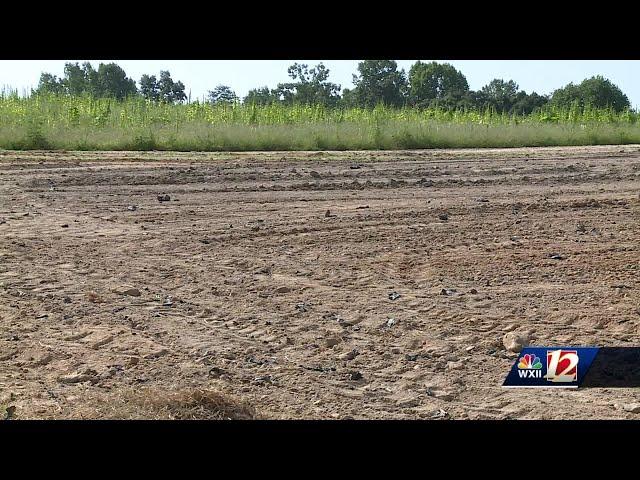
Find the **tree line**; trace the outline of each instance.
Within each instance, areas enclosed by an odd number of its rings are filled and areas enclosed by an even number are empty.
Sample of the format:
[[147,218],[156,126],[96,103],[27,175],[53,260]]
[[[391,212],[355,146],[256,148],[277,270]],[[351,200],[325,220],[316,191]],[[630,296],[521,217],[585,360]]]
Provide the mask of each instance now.
[[[630,108],[629,99],[617,86],[602,76],[595,76],[577,84],[570,83],[548,95],[524,92],[513,80],[494,79],[479,90],[472,91],[464,74],[450,64],[418,61],[406,72],[392,60],[365,60],[358,64],[357,73],[353,75],[353,88],[344,88],[329,81],[330,70],[321,63],[315,66],[295,63],[288,68],[288,76],[292,81],[278,84],[276,88],[263,87],[250,90],[241,100],[229,86],[219,85],[208,92],[207,101],[213,104],[236,103],[263,105],[276,103],[318,105],[329,107],[351,107],[372,108],[379,104],[395,107],[462,109],[492,109],[500,113],[528,114],[548,104],[563,107],[578,107],[611,108],[618,112]],[[161,71],[158,77],[144,74],[138,82],[128,77],[123,69],[115,63],[101,64],[95,69],[87,63],[65,63],[64,78],[59,78],[48,73],[42,73],[35,94],[48,93],[75,95],[88,94],[95,97],[111,97],[119,100],[138,95],[151,101],[174,104],[188,101],[183,83],[172,79],[169,71]]]

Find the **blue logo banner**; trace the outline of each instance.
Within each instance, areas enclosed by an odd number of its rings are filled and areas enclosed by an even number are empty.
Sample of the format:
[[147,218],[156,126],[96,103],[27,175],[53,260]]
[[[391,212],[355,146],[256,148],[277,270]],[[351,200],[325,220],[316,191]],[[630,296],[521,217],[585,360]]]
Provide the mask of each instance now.
[[503,385],[507,387],[531,387],[576,388],[581,385],[600,348],[596,347],[525,347],[516,360]]

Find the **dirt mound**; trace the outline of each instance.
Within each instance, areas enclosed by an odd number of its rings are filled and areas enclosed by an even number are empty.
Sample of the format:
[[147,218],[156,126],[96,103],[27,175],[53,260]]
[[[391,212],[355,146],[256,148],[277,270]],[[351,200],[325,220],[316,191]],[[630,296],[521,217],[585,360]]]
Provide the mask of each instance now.
[[125,389],[121,391],[110,392],[108,397],[88,393],[75,399],[63,410],[54,415],[54,418],[91,419],[91,418],[129,420],[247,420],[260,418],[254,408],[246,402],[232,396],[216,391],[194,388],[182,390],[167,390],[156,387],[146,387],[139,389]]

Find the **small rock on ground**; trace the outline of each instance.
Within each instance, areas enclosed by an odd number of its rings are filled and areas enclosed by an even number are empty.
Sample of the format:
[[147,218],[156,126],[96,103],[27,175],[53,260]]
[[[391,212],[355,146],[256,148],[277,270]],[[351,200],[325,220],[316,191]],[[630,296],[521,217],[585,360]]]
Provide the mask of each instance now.
[[513,332],[509,332],[504,335],[503,340],[503,344],[506,350],[516,353],[520,352],[523,348],[527,346],[530,340],[529,335],[523,333]]
[[118,290],[115,292],[122,295],[133,296],[137,297],[141,295],[141,293],[138,289],[134,288],[126,288],[126,287]]
[[341,342],[341,339],[338,337],[329,337],[325,339],[325,342],[326,346],[330,348],[336,345]]
[[352,360],[359,354],[358,350],[354,349],[341,355],[340,355],[339,359],[347,361]]
[[622,407],[623,410],[632,413],[640,413],[640,403],[632,403],[630,404],[623,404]]

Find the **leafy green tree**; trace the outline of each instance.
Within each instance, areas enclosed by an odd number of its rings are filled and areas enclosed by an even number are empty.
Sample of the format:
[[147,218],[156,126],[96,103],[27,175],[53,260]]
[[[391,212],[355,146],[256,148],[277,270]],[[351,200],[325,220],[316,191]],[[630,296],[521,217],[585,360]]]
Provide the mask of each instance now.
[[151,75],[143,74],[140,80],[140,93],[145,99],[158,102],[160,99],[160,91],[157,79],[155,75]]
[[101,63],[95,73],[91,72],[91,69],[87,71],[86,77],[90,86],[90,90],[95,96],[102,97],[111,97],[120,100],[137,94],[136,81],[127,77],[125,72],[121,67],[114,63],[104,64]]
[[484,106],[490,106],[499,112],[509,112],[515,103],[519,87],[513,80],[505,81],[501,79],[495,79],[481,89],[481,94],[480,98]]
[[82,95],[90,90],[89,86],[88,73],[87,69],[92,67],[86,62],[82,67],[77,63],[66,63],[64,69],[64,76],[63,83],[67,94],[74,95]]
[[57,94],[61,94],[65,93],[65,87],[63,81],[56,76],[49,73],[45,73],[43,72],[40,77],[38,86],[34,93],[39,94],[43,94],[48,93]]
[[230,87],[223,85],[219,85],[213,90],[208,92],[208,99],[210,103],[215,104],[225,103],[230,104],[234,103],[238,101],[238,96],[233,91]]
[[161,71],[158,83],[159,92],[161,101],[168,103],[178,103],[186,100],[185,87],[181,81],[175,82],[172,79],[169,71]]
[[406,103],[407,83],[406,76],[404,70],[398,71],[396,62],[392,60],[366,60],[358,64],[358,74],[353,74],[353,82],[355,86],[353,94],[358,105],[365,107],[373,107],[377,104],[380,103],[390,106],[401,106]]
[[115,63],[105,64],[100,64],[98,70],[94,69],[88,61],[81,66],[77,63],[65,63],[64,78],[59,80],[53,75],[46,73],[41,74],[41,84],[38,89],[53,91],[70,95],[78,95],[89,94],[95,97],[110,97],[121,99],[137,93],[135,81],[126,77],[124,70]]
[[80,95],[87,94],[97,97],[110,97],[122,99],[130,95],[135,95],[137,90],[135,81],[127,77],[123,69],[114,63],[105,64],[101,63],[96,71],[88,61],[81,65],[77,63],[66,63],[64,67],[64,77],[59,80],[54,76],[48,73],[43,73],[40,78],[40,84],[37,91],[50,91],[72,95]]
[[529,114],[539,109],[549,102],[548,96],[540,95],[535,92],[528,94],[523,91],[519,91],[516,96],[515,102],[512,106],[510,112],[521,115],[524,114]]
[[424,107],[438,105],[453,108],[457,107],[469,91],[469,86],[466,77],[459,71],[449,64],[440,64],[436,62],[424,63],[418,61],[410,69],[408,78],[409,84],[409,100],[412,105]]
[[335,84],[328,81],[330,71],[321,63],[310,69],[308,65],[295,63],[288,68],[288,74],[294,82],[279,84],[275,92],[278,97],[286,103],[315,104],[319,104],[333,106],[338,103],[339,97],[340,85]]
[[471,90],[460,96],[450,97],[446,97],[441,101],[437,103],[445,108],[449,108],[463,110],[473,110],[478,108],[482,103],[479,99],[481,96],[479,92],[475,92]]
[[185,87],[181,81],[174,82],[169,71],[161,71],[159,79],[154,75],[150,75],[146,74],[141,77],[140,82],[140,94],[145,98],[152,101],[161,101],[167,103],[174,103],[186,100]]
[[358,106],[358,100],[356,94],[356,90],[352,89],[345,88],[342,93],[342,95],[338,103],[339,106],[343,108],[353,108]]
[[491,108],[495,109],[498,113],[521,114],[529,114],[545,105],[550,99],[546,96],[540,95],[535,92],[528,94],[524,91],[519,90],[518,84],[511,80],[507,81],[500,79],[494,79],[479,91],[475,92],[470,92],[468,96],[474,108],[480,109]]
[[[84,75],[85,81],[85,92],[89,93],[91,96],[96,97],[105,96],[100,84],[100,79],[98,71],[93,68],[89,62],[85,62],[82,67]],[[106,96],[109,96],[107,93]]]
[[628,97],[622,92],[620,88],[607,79],[601,76],[595,76],[585,80],[578,85],[570,84],[553,92],[551,102],[556,105],[566,107],[577,103],[581,107],[589,106],[597,108],[605,108],[610,107],[619,112],[631,106]]
[[579,104],[580,106],[584,106],[582,95],[579,86],[574,84],[571,82],[566,86],[556,90],[552,93],[551,99],[551,103],[557,106],[568,107],[574,104]]
[[243,100],[243,103],[247,104],[264,105],[270,104],[278,102],[278,98],[277,94],[275,90],[271,90],[266,86],[250,90]]

